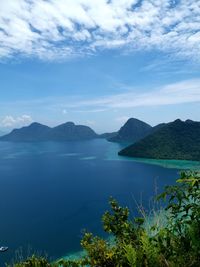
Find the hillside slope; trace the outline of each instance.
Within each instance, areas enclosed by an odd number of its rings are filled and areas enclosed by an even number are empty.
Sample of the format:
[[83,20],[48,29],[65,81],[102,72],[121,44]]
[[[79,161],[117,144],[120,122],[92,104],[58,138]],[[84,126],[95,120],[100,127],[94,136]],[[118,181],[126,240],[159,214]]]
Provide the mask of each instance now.
[[133,143],[143,138],[149,134],[152,128],[150,125],[142,121],[135,118],[130,118],[119,130],[117,135],[113,137],[108,139],[108,141],[115,142],[128,142]]
[[193,160],[200,161],[200,122],[196,122],[189,120],[185,121],[178,120],[174,120],[176,121],[166,124],[159,129],[138,142],[129,146],[122,150],[117,154],[130,157],[150,158],[157,159],[170,159]]
[[64,141],[83,140],[97,138],[98,136],[90,127],[82,125],[76,125],[72,122],[68,122],[60,125],[56,127],[52,128],[35,122],[30,125],[26,127],[23,127],[19,129],[15,129],[10,133],[1,137],[0,136],[0,141],[24,142],[43,141]]

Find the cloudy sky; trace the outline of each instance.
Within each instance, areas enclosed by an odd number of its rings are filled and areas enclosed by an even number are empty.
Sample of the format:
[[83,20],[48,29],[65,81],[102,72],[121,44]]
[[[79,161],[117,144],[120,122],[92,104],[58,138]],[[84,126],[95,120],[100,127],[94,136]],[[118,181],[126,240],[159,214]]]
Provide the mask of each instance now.
[[98,132],[117,130],[129,117],[136,117],[154,125],[163,121],[170,121],[178,118],[200,120],[200,0],[65,0],[0,0],[0,129],[5,131],[37,121],[51,126],[68,121],[91,126]]

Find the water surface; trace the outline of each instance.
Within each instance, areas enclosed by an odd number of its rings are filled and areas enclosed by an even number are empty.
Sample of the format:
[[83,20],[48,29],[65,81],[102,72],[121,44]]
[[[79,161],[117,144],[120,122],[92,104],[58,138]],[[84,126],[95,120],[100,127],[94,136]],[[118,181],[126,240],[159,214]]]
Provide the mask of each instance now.
[[54,142],[34,143],[20,143],[0,142],[0,210],[1,214],[0,225],[0,245],[9,246],[9,252],[0,255],[0,266],[3,266],[3,262],[8,261],[14,257],[16,250],[22,247],[25,255],[31,246],[32,251],[46,252],[54,259],[80,250],[79,242],[84,228],[97,234],[103,235],[101,220],[101,216],[108,207],[108,200],[110,196],[117,198],[121,204],[128,205],[133,215],[136,210],[135,201],[139,202],[142,200],[144,206],[149,207],[149,203],[155,193],[155,188],[161,191],[165,185],[174,183],[178,175],[178,169],[169,169],[164,167],[126,159],[117,156],[117,152],[121,149],[120,145],[99,139],[90,141],[58,143]]

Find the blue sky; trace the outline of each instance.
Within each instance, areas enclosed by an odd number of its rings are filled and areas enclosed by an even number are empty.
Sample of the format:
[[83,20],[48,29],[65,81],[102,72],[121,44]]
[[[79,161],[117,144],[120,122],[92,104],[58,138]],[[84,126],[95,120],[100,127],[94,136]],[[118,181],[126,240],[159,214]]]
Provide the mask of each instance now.
[[130,117],[136,117],[154,125],[163,121],[167,122],[178,118],[199,120],[200,99],[200,6],[197,1],[157,1],[115,0],[111,1],[99,0],[66,0],[48,1],[40,0],[34,1],[18,0],[9,2],[2,0],[0,4],[0,79],[1,83],[0,96],[0,129],[5,131],[37,121],[52,126],[68,121],[88,125],[100,132],[117,130]]

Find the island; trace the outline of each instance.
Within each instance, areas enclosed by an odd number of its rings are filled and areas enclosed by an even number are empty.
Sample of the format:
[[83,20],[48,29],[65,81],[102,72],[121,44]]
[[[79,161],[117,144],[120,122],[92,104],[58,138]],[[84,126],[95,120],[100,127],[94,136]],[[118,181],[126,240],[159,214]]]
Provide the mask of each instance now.
[[160,159],[168,159],[187,160],[200,161],[200,122],[196,122],[191,120],[182,121],[178,118],[177,120],[163,125],[141,140],[125,148],[117,153],[122,156],[139,158]]
[[0,141],[24,142],[45,141],[68,141],[85,140],[97,138],[99,136],[90,127],[83,125],[76,125],[72,122],[68,122],[52,128],[45,125],[40,124],[40,123],[35,122],[30,125],[19,129],[15,129],[10,133],[1,137],[0,136]]

